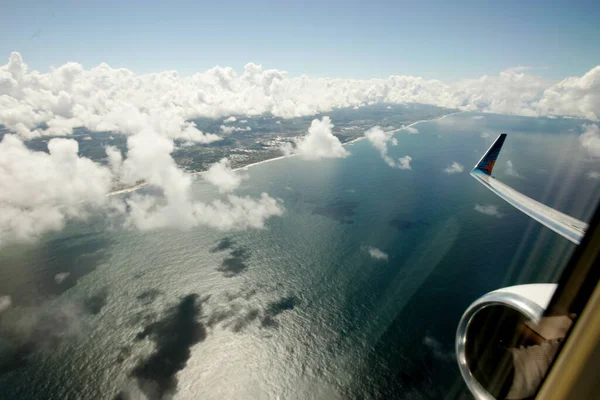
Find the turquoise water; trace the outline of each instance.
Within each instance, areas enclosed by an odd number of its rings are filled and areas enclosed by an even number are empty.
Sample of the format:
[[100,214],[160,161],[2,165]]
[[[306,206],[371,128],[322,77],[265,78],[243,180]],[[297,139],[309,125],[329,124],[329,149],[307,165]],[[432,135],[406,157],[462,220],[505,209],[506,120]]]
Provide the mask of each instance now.
[[[290,158],[254,166],[239,193],[256,196],[264,191],[284,201],[286,215],[269,220],[266,229],[227,233],[201,227],[188,231],[166,230],[145,233],[124,231],[99,214],[38,242],[0,250],[0,295],[10,295],[14,306],[0,315],[0,392],[7,398],[135,398],[141,389],[150,398],[218,398],[458,398],[466,394],[453,355],[455,329],[462,312],[479,295],[509,284],[555,281],[574,246],[508,206],[467,174],[500,131],[510,133],[495,170],[497,178],[530,196],[578,218],[589,219],[600,190],[599,182],[585,177],[588,171],[600,168],[600,164],[586,155],[578,141],[583,121],[486,115],[484,119],[473,119],[474,114],[463,114],[417,125],[420,135],[397,134],[399,146],[390,148],[391,157],[412,156],[412,171],[389,168],[366,140],[347,145],[352,155],[344,159],[313,161]],[[194,198],[209,199],[219,195],[210,186],[199,180],[194,184]],[[475,212],[475,204],[497,205],[502,219]],[[466,172],[448,175],[441,171],[454,160],[464,165]],[[389,254],[387,260],[372,259],[367,251],[371,245]],[[521,178],[505,174],[505,161],[511,159]],[[55,274],[71,273],[57,284]],[[481,139],[481,132],[490,132],[491,138]]]

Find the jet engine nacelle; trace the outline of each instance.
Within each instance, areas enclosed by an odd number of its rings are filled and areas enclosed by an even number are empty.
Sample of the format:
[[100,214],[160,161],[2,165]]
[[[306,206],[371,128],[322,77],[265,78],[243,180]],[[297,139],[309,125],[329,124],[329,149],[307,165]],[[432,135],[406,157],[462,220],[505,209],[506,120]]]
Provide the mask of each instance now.
[[511,347],[517,331],[520,325],[527,321],[538,323],[550,301],[556,289],[557,284],[529,284],[503,288],[486,294],[478,299],[466,310],[461,319],[457,329],[455,346],[458,363],[461,374],[472,394],[479,400],[495,400],[494,396],[490,393],[492,385],[487,379],[491,375],[484,373],[486,369],[494,368],[489,355],[490,350],[499,347]]

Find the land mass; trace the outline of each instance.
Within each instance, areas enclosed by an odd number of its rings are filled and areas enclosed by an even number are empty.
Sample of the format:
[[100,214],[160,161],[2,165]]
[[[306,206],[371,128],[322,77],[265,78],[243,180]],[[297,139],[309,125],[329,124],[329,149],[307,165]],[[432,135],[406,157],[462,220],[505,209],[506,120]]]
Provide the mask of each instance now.
[[[218,134],[222,140],[208,144],[203,144],[182,140],[175,140],[175,148],[172,155],[177,164],[188,173],[200,173],[222,158],[228,157],[233,168],[239,168],[283,156],[281,146],[287,142],[292,142],[305,135],[313,119],[328,115],[334,124],[333,133],[342,143],[347,143],[363,137],[366,130],[378,124],[386,131],[398,130],[419,121],[435,119],[457,112],[457,110],[418,104],[377,104],[357,108],[345,108],[318,115],[284,119],[270,115],[250,116],[235,116],[235,121],[224,122],[226,118],[213,119],[201,118],[192,120],[201,131]],[[71,136],[64,136],[78,141],[80,155],[102,164],[108,163],[104,147],[111,145],[119,149],[125,155],[127,151],[127,136],[116,132],[92,132],[84,128],[76,128]],[[27,141],[26,145],[33,150],[47,152],[47,143],[51,137],[41,137]],[[130,192],[146,185],[141,181],[129,186],[115,182],[112,194]],[[0,138],[10,132],[0,126]]]

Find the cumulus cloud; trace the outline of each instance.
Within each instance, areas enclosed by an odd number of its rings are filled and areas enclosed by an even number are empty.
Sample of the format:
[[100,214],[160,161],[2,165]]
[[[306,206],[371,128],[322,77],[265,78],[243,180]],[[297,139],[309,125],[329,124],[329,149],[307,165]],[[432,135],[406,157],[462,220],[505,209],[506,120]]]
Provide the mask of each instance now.
[[107,203],[106,195],[111,188],[112,176],[109,168],[101,166],[86,158],[78,157],[78,144],[75,140],[54,138],[47,143],[49,153],[30,151],[16,135],[5,135],[0,145],[0,220],[0,245],[11,239],[22,240],[36,237],[47,231],[61,230],[68,218],[85,218],[89,207],[98,207]]
[[586,149],[588,153],[594,157],[600,157],[600,126],[593,124],[587,124],[583,126],[584,132],[579,136],[579,140],[582,147]]
[[[283,214],[283,208],[279,201],[263,193],[259,199],[231,195],[207,204],[193,200],[191,194],[192,177],[180,170],[171,156],[174,147],[173,140],[152,130],[146,130],[128,138],[126,159],[116,148],[107,147],[108,166],[102,166],[78,155],[78,143],[73,139],[53,138],[48,143],[48,152],[30,151],[16,135],[5,135],[0,145],[0,202],[0,245],[16,240],[27,240],[35,238],[48,231],[61,230],[68,219],[85,219],[93,209],[108,209],[126,216],[126,226],[139,229],[153,229],[167,227],[189,228],[195,226],[204,225],[223,230],[253,228],[263,228],[267,218]],[[209,174],[210,180],[224,192],[230,191],[239,185],[237,178],[226,161],[221,160]],[[131,186],[140,180],[159,190],[160,195],[134,194],[127,198],[107,198],[115,181]]]
[[402,129],[404,130],[410,134],[419,134],[419,133],[418,129],[408,126],[410,127],[408,127]]
[[213,164],[203,175],[204,179],[218,188],[222,192],[230,192],[238,188],[243,180],[248,177],[231,169],[230,161],[225,157],[218,162]]
[[490,137],[490,134],[486,132],[483,132],[480,136],[481,138],[486,139]]
[[473,116],[472,119],[476,120],[480,120],[484,118],[484,116],[482,115],[476,115],[478,116]]
[[[126,200],[128,211],[128,225],[142,230],[169,227],[175,227],[185,229],[200,225],[205,225],[224,230],[252,228],[263,228],[266,219],[272,216],[284,214],[280,202],[263,193],[259,200],[231,195],[227,196],[227,201],[216,200],[208,204],[191,199],[191,177],[178,168],[170,154],[174,147],[172,140],[163,137],[152,131],[148,131],[138,135],[132,136],[128,139],[128,156],[123,163],[122,182],[129,183],[143,180],[162,191],[164,198],[159,198],[155,196],[135,194]],[[219,166],[208,176],[220,174],[230,179],[228,183],[219,187],[231,189],[233,184],[228,173],[226,161]]]
[[369,254],[373,259],[378,260],[388,260],[388,254],[377,248],[373,247],[368,247],[367,250]]
[[375,126],[365,132],[365,136],[369,141],[380,153],[383,159],[390,167],[408,170],[411,170],[410,162],[412,159],[409,155],[399,158],[397,162],[391,157],[388,154],[388,144],[394,146],[398,145],[397,139],[393,137],[394,133],[393,131],[385,131],[379,126]]
[[222,122],[227,123],[236,122],[237,120],[235,116],[231,116],[227,118]]
[[0,296],[0,313],[8,309],[12,305],[12,301],[10,296],[6,295],[4,296]]
[[544,90],[539,101],[533,103],[532,106],[536,111],[538,115],[563,115],[579,117],[594,120],[600,119],[600,65],[593,68],[581,77],[569,77],[554,85]]
[[375,126],[366,131],[365,132],[365,136],[374,147],[380,152],[381,156],[388,165],[393,168],[396,167],[396,162],[392,158],[388,156],[388,143],[395,147],[398,143],[397,141],[393,136],[393,132],[389,131],[387,132],[383,130],[380,126]]
[[29,70],[19,53],[10,54],[8,63],[0,67],[0,122],[16,133],[25,137],[70,134],[74,127],[82,126],[94,131],[117,131],[127,134],[135,134],[148,128],[168,137],[203,142],[218,140],[216,135],[202,133],[190,120],[199,117],[217,118],[233,115],[260,115],[266,113],[285,118],[313,115],[342,107],[358,107],[365,104],[382,103],[420,103],[465,110],[536,116],[543,115],[567,115],[595,120],[600,119],[600,65],[580,77],[571,77],[555,84],[518,68],[508,69],[495,76],[487,76],[450,83],[408,76],[393,75],[385,79],[356,80],[301,77],[289,78],[285,71],[264,68],[254,63],[246,64],[242,75],[227,67],[217,67],[186,77],[179,76],[175,71],[138,75],[127,69],[115,69],[104,63],[88,70],[76,62],[70,62],[44,74]]
[[234,132],[246,131],[250,131],[252,130],[251,127],[235,127],[231,126],[221,125],[220,128],[221,132],[226,134],[230,134]]
[[464,171],[464,166],[457,162],[452,162],[452,164],[451,164],[443,170],[445,173],[449,174],[460,173]]
[[522,177],[516,170],[511,160],[507,160],[506,165],[505,173],[510,176],[516,177],[518,178],[522,178]]
[[398,163],[398,168],[407,170],[411,170],[412,169],[410,163],[412,159],[409,155],[399,158]]
[[499,211],[497,206],[493,205],[484,205],[476,204],[474,208],[474,210],[483,214],[491,216],[498,218],[502,218],[504,216]]
[[332,132],[333,124],[328,116],[324,116],[322,120],[314,119],[309,127],[307,135],[296,141],[295,146],[293,146],[289,143],[282,148],[285,154],[289,154],[294,153],[308,159],[331,158],[343,158],[350,154],[343,146],[337,137],[334,136]]

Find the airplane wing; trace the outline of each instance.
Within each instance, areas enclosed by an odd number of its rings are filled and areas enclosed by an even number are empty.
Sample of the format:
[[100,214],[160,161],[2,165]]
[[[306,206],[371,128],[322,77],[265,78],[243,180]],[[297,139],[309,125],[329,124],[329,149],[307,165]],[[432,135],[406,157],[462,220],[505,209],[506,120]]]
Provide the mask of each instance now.
[[588,227],[586,223],[569,216],[530,198],[494,178],[491,174],[494,166],[503,144],[506,138],[506,133],[501,133],[496,140],[473,169],[470,174],[476,179],[493,192],[513,206],[534,219],[576,244],[579,244],[585,233]]

